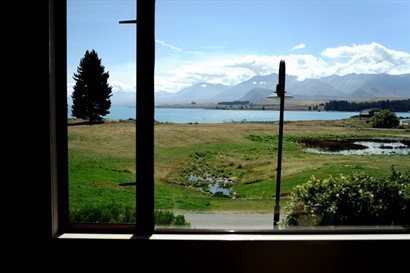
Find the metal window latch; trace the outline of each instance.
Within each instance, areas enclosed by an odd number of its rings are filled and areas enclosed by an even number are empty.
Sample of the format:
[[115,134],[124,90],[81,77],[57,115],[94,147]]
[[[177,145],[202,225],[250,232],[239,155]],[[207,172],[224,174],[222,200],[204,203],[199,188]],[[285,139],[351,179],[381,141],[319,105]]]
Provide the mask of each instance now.
[[128,182],[126,183],[120,183],[119,186],[136,186],[136,182]]
[[120,24],[137,24],[137,20],[122,20],[124,21],[119,21]]

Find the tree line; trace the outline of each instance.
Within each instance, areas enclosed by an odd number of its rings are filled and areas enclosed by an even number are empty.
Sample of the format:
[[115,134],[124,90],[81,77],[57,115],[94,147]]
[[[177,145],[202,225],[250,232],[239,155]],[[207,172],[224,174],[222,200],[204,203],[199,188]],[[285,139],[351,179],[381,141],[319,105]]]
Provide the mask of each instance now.
[[394,112],[406,112],[410,111],[410,99],[398,100],[390,100],[385,100],[376,101],[368,102],[353,102],[345,100],[336,100],[330,101],[325,103],[325,111],[361,111],[367,109],[374,109],[374,108],[390,110]]

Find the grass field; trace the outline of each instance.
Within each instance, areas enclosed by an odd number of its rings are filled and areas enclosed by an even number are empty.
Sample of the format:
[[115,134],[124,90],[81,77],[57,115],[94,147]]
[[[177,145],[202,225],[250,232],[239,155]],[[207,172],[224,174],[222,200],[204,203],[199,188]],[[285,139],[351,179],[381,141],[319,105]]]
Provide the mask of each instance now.
[[[155,208],[160,209],[178,211],[182,210],[215,212],[224,211],[271,212],[275,194],[278,123],[222,123],[220,124],[155,124]],[[69,149],[69,171],[70,207],[77,208],[91,204],[105,204],[113,202],[129,206],[135,206],[135,187],[118,185],[125,182],[135,182],[135,167],[136,157],[135,138],[136,130],[134,121],[108,121],[97,125],[77,125],[68,127]],[[284,126],[283,157],[281,191],[284,201],[295,185],[305,183],[313,175],[319,179],[330,175],[349,174],[355,171],[362,171],[373,176],[384,176],[390,173],[393,164],[398,171],[408,171],[410,167],[410,155],[329,155],[308,153],[298,139],[309,137],[319,138],[340,137],[410,137],[410,129],[371,129],[364,119],[355,118],[337,121],[310,121],[286,122]],[[231,189],[231,197],[226,197],[221,194],[211,194],[206,179],[214,181],[224,181]]]

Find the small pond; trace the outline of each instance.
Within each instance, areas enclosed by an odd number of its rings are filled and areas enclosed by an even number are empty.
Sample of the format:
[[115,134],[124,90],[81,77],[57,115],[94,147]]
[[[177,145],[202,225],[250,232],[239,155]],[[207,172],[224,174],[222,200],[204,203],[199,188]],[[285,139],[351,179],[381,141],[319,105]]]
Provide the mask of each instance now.
[[200,175],[195,175],[193,174],[189,175],[188,180],[192,183],[192,186],[201,188],[202,190],[207,191],[216,196],[223,196],[230,197],[235,200],[237,193],[232,191],[232,186],[233,184],[231,179],[223,177],[214,176],[208,173],[205,173]]
[[366,155],[389,154],[401,154],[406,155],[410,154],[410,138],[374,138],[358,139],[305,139],[301,141],[307,148],[307,152],[322,154],[333,154],[356,155]]

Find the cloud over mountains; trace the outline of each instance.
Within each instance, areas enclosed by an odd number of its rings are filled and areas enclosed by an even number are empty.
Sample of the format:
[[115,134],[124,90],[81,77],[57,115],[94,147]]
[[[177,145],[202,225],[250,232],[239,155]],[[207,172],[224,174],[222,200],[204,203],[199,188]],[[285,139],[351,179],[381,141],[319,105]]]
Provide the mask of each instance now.
[[[293,100],[300,100],[365,99],[410,99],[410,73],[401,75],[377,74],[359,74],[353,73],[342,76],[334,75],[313,79],[305,79],[301,81],[295,76],[289,75],[286,76],[286,91],[294,96]],[[156,105],[169,104],[189,104],[193,102],[200,103],[215,103],[223,101],[233,101],[237,100],[244,101],[259,102],[268,101],[267,97],[274,92],[278,79],[278,73],[272,73],[272,74],[260,76],[254,76],[235,85],[228,85],[199,82],[191,86],[183,88],[177,92],[171,92],[161,91],[155,93],[155,101]],[[136,92],[129,92],[117,91],[113,93],[111,100],[113,106],[121,106],[134,107],[136,103]],[[71,105],[71,98],[69,93],[68,100],[68,104]]]
[[[325,79],[339,79],[339,84],[327,89],[327,97],[331,93],[336,97],[343,97],[340,86],[345,79],[354,80],[358,84],[363,84],[363,80],[356,75],[367,75],[366,81],[370,81],[371,75],[385,75],[385,77],[396,75],[402,75],[407,80],[410,73],[410,53],[387,48],[379,43],[374,42],[366,44],[356,44],[327,48],[315,55],[306,53],[298,54],[307,50],[306,45],[302,43],[294,46],[291,54],[283,55],[258,55],[254,54],[242,55],[203,55],[199,54],[194,58],[175,62],[175,59],[164,60],[168,63],[156,63],[155,84],[156,97],[158,102],[172,101],[176,102],[181,101],[188,102],[192,100],[214,101],[218,99],[239,99],[255,87],[273,89],[277,80],[273,75],[278,72],[279,61],[285,60],[287,77],[297,90],[308,89],[319,96],[322,91],[323,84],[330,85]],[[123,67],[107,67],[110,73],[109,83],[114,87],[113,103],[126,104],[134,100],[136,87],[135,64],[129,63]],[[403,96],[402,88],[391,90],[392,82],[388,80],[390,87],[382,84],[379,77],[375,77],[372,84],[361,90],[356,96],[372,97],[385,96],[390,92],[393,96]],[[275,81],[263,86],[252,86],[241,91],[241,96],[231,90],[239,88],[252,79],[265,76]],[[191,54],[178,47],[161,40],[156,40],[157,45],[168,48],[177,54]],[[68,94],[71,95],[73,83],[72,75],[68,75]],[[232,95],[224,97],[217,93],[222,90],[226,93],[229,88]],[[202,84],[208,86],[200,92],[195,91],[196,87]],[[408,88],[404,92],[408,91],[410,85],[405,82]],[[191,93],[196,95],[188,98]],[[374,86],[376,80],[379,86]],[[183,97],[181,91],[185,92]],[[351,97],[350,93],[347,97]]]
[[[313,79],[333,75],[337,75],[341,76],[353,73],[380,74],[403,74],[410,73],[410,53],[386,48],[386,47],[380,44],[374,42],[369,44],[356,44],[324,49],[319,56],[308,54],[268,55],[220,56],[211,57],[197,61],[187,62],[167,71],[167,77],[157,75],[155,79],[155,87],[156,91],[164,91],[175,92],[179,90],[183,87],[187,87],[198,82],[205,82],[228,85],[233,85],[257,75],[266,75],[277,72],[280,60],[286,60],[287,74],[297,77],[298,80],[303,80],[309,77]],[[303,48],[303,43],[293,48]]]

